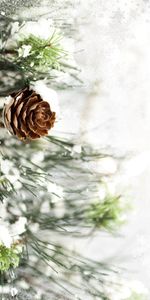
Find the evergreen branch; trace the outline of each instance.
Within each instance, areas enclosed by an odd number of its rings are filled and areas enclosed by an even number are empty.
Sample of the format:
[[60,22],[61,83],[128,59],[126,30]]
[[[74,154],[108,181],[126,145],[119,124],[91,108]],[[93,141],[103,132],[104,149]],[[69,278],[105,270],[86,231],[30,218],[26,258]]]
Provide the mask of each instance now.
[[[28,222],[28,226],[26,234],[26,241],[28,249],[29,262],[31,255],[35,257],[39,264],[33,263],[29,267],[27,261],[23,262],[23,272],[21,276],[22,268],[18,269],[19,278],[26,278],[36,291],[39,284],[39,278],[35,279],[35,275],[42,277],[42,283],[45,287],[45,298],[50,292],[49,287],[49,282],[61,290],[59,294],[66,293],[70,300],[72,300],[72,296],[67,293],[73,290],[79,294],[79,299],[85,300],[85,296],[95,300],[98,297],[103,300],[107,298],[102,288],[107,284],[107,280],[115,270],[100,263],[87,260],[79,255],[71,252],[65,248],[48,241],[39,239],[38,234],[31,232],[34,225],[38,224],[38,230],[42,233],[42,237],[53,234],[63,235],[65,234],[69,237],[85,235],[85,230],[88,230],[88,234],[97,227],[101,229],[105,228],[111,230],[121,213],[120,206],[120,197],[106,198],[103,203],[97,202],[96,189],[100,182],[102,175],[95,174],[87,167],[87,163],[94,159],[99,159],[106,155],[95,152],[88,147],[81,147],[81,153],[74,152],[75,142],[66,140],[56,137],[50,137],[45,145],[43,161],[38,165],[32,161],[32,156],[35,150],[43,151],[43,144],[38,142],[24,145],[12,138],[12,143],[9,149],[7,141],[2,144],[3,159],[7,161],[11,159],[15,169],[19,170],[22,187],[15,196],[7,199],[7,208],[10,215],[10,220],[15,220],[16,216],[12,214],[17,206],[23,216],[27,218]],[[59,190],[55,192],[47,192],[45,190],[49,183],[53,184],[53,177],[58,185],[63,187],[64,193],[63,197],[59,197]],[[53,196],[58,198],[60,202],[64,203],[64,211],[59,218],[57,212],[57,202],[53,201]],[[70,182],[80,181],[79,187],[73,186],[70,189]],[[43,188],[44,194],[39,197],[37,190],[39,183],[41,192]],[[42,208],[44,204],[49,206],[48,212],[43,212]],[[80,278],[82,283],[76,282],[73,278]],[[88,191],[88,198],[86,191],[90,181],[90,191]],[[45,274],[45,267],[51,275]],[[56,181],[56,171],[60,176]],[[68,177],[70,170],[73,175]],[[82,296],[81,289],[84,291],[84,297]],[[30,195],[34,193],[35,199]],[[12,152],[13,142],[15,146]],[[22,204],[26,207],[22,209]],[[29,189],[29,194],[26,190]]]
[[[79,71],[77,67],[71,65],[68,60],[68,53],[62,48],[61,42],[62,36],[54,30],[53,34],[47,39],[43,39],[37,36],[30,34],[29,36],[20,38],[19,35],[19,31],[24,25],[23,20],[17,20],[11,19],[11,23],[9,18],[2,16],[2,29],[1,34],[2,46],[0,50],[1,62],[2,65],[4,61],[13,64],[17,70],[18,69],[21,74],[22,78],[25,77],[25,81],[32,82],[36,80],[47,78],[51,81],[51,85],[56,86],[59,88],[63,88],[72,87],[75,81],[79,81],[81,85],[81,81],[78,77]],[[8,48],[6,44],[11,44],[12,36],[12,24],[17,21],[18,25],[17,33],[18,35],[17,46],[14,47],[12,46]],[[57,77],[61,74],[66,73],[72,77],[73,83],[67,85],[67,84],[62,81],[58,86]],[[2,67],[1,71],[2,77],[6,75]],[[20,86],[24,86],[25,82],[20,82]],[[7,77],[10,78],[10,73],[7,71]],[[5,80],[5,88],[7,82],[11,80]]]
[[[22,191],[17,191],[17,195],[14,197],[19,199],[22,193],[29,191],[29,201],[25,200],[25,206],[28,202],[28,208],[25,215],[28,219],[32,218],[32,222],[38,222],[42,231],[44,228],[65,234],[69,234],[82,235],[85,229],[90,231],[97,228],[104,229],[109,229],[110,231],[122,222],[121,218],[128,208],[122,205],[122,199],[119,197],[112,197],[108,195],[103,201],[98,200],[97,192],[99,188],[100,181],[102,180],[102,175],[92,173],[87,164],[94,158],[99,160],[105,154],[95,153],[90,154],[90,149],[85,147],[81,147],[81,153],[76,154],[73,150],[75,144],[66,140],[50,137],[51,142],[54,146],[54,149],[50,144],[51,154],[49,154],[49,145],[46,146],[45,153],[42,164],[37,166],[30,158],[30,150],[32,158],[32,145],[27,145],[28,151],[28,158],[26,155],[26,151],[22,152],[21,145],[19,147],[16,151],[13,151],[13,156],[10,151],[9,154],[2,157],[7,161],[11,158],[15,168],[19,171],[19,177],[18,181],[22,187]],[[60,204],[62,203],[65,209],[60,218],[57,216],[57,212],[59,205],[57,209],[57,201],[53,203],[53,197],[58,197]],[[49,212],[45,213],[41,213],[41,207],[44,203],[48,203],[49,207]],[[40,185],[40,189],[44,191],[44,196],[40,200],[37,194],[37,185]],[[38,199],[36,207],[30,199],[30,194],[34,195],[34,197]],[[53,178],[57,171],[60,175],[57,181],[57,186],[54,182]],[[47,188],[49,184],[56,189],[56,191],[48,191]],[[63,197],[59,195],[59,187],[62,187],[63,191]],[[72,184],[75,180],[78,184],[78,188]],[[6,194],[9,198],[9,185]],[[69,171],[69,174],[71,169],[72,176],[68,176]],[[90,190],[87,188],[90,183]],[[6,151],[9,151],[8,146]]]
[[[31,247],[30,252],[32,256],[31,248],[37,254],[38,258],[41,257],[42,261],[54,262],[59,270],[58,275],[55,275],[55,272],[50,275],[45,275],[45,273],[41,263],[39,261],[38,266],[30,265],[27,272],[31,272],[33,277],[32,282],[32,286],[36,288],[34,277],[38,279],[37,275],[45,279],[45,293],[49,292],[48,283],[49,281],[60,288],[61,291],[65,290],[67,293],[73,296],[73,289],[79,296],[81,300],[86,299],[81,297],[84,290],[84,295],[90,296],[91,294],[93,300],[97,297],[102,300],[107,299],[102,287],[104,285],[108,284],[112,274],[116,273],[117,269],[111,268],[105,264],[99,263],[89,259],[89,260],[75,253],[72,253],[68,250],[57,245],[52,244],[45,241],[41,241],[30,232],[28,231],[29,236],[31,234],[30,238],[29,243]],[[83,281],[81,282],[79,281],[79,277]],[[19,270],[19,279],[21,274]],[[57,277],[59,274],[59,283]],[[68,279],[66,281],[66,275]],[[96,288],[97,285],[100,288]]]

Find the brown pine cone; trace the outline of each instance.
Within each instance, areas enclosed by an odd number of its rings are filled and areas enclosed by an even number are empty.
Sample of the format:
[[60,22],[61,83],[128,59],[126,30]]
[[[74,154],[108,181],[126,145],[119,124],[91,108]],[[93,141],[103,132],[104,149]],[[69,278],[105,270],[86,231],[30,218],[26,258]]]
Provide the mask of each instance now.
[[9,103],[4,105],[3,115],[5,127],[9,130],[10,133],[17,136],[21,140],[25,140],[27,139],[31,140],[39,138],[48,134],[48,130],[51,129],[54,125],[56,117],[56,113],[51,111],[50,106],[48,102],[43,100],[40,95],[33,90],[27,87],[22,90],[20,90],[11,94],[10,97]]

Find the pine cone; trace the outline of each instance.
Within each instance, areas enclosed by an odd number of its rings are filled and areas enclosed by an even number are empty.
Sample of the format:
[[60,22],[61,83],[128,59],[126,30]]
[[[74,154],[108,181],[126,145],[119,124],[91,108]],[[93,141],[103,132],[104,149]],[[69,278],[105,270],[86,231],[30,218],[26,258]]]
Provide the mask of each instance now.
[[48,130],[52,128],[54,124],[56,117],[56,113],[51,111],[50,106],[48,102],[43,100],[40,95],[33,90],[27,87],[22,90],[15,92],[10,95],[8,104],[4,105],[3,115],[5,127],[8,129],[10,133],[17,136],[21,140],[27,140],[25,139],[33,140],[39,138],[48,134]]

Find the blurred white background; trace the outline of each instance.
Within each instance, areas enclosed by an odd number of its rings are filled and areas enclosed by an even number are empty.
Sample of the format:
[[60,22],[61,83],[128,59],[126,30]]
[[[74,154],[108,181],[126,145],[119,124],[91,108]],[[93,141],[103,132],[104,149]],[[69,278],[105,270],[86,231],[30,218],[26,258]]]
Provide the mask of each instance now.
[[[98,145],[100,149],[105,149],[106,151],[119,157],[124,155],[125,159],[121,162],[115,159],[117,170],[111,178],[111,188],[113,185],[116,192],[122,193],[126,199],[132,203],[133,207],[133,212],[128,215],[128,223],[120,231],[121,235],[115,238],[105,235],[79,242],[82,249],[88,255],[118,264],[126,268],[132,278],[141,280],[150,289],[150,86],[149,82],[150,74],[150,1],[138,0],[129,1],[121,0],[105,0],[83,1],[81,0],[76,10],[77,41],[75,47],[76,55],[76,59],[82,70],[82,77],[84,81],[84,86],[81,90],[62,93],[60,95],[62,102],[62,109],[64,116],[60,125],[64,127],[64,131],[68,131],[68,123],[72,131],[78,133],[82,142],[89,142],[93,145]],[[112,165],[107,166],[108,173],[112,173]]]

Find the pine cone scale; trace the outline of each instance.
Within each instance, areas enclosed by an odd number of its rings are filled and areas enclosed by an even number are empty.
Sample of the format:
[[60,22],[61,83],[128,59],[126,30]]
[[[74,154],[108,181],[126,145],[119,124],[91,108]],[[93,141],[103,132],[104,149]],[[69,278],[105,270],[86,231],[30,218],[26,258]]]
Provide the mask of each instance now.
[[22,102],[18,104],[16,108],[16,116],[18,117],[20,114],[23,107],[23,102]]
[[[10,101],[8,105],[4,105],[5,115],[4,120],[5,128],[6,126],[12,135],[14,133],[12,128],[10,124],[11,124],[11,107],[13,104],[13,99],[10,99]],[[4,113],[3,114],[4,116]]]
[[31,112],[29,116],[29,121],[28,125],[30,130],[29,131],[30,134],[30,131],[40,136],[40,134],[41,136],[40,131],[38,131],[38,128],[36,124],[35,126],[35,123],[33,121],[33,112]]
[[9,112],[11,116],[11,120],[10,125],[13,132],[13,134],[17,135],[20,139],[22,136],[22,135],[18,129],[18,119],[16,113],[15,114],[18,104],[22,103],[21,102],[21,100],[22,99],[18,98],[20,96],[17,96],[18,100],[15,98],[10,108]]

